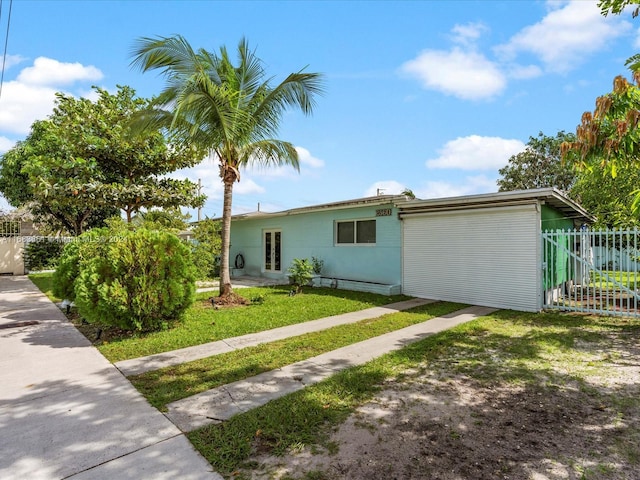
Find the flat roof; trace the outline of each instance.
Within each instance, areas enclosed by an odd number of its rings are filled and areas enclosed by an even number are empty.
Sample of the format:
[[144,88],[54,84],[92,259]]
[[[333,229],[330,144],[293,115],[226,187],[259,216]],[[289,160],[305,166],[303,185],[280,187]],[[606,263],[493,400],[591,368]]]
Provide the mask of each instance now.
[[448,211],[520,204],[539,202],[549,205],[571,218],[590,223],[594,221],[594,217],[578,204],[569,198],[559,190],[554,188],[542,188],[538,189],[520,190],[421,200],[422,199],[410,199],[403,195],[382,195],[301,207],[272,213],[260,211],[249,212],[232,216],[233,220],[286,216],[326,210],[335,210],[367,205],[378,205],[393,204],[398,207],[400,216],[441,211]]
[[376,196],[328,203],[295,208],[278,212],[270,213],[259,211],[250,212],[243,214],[232,215],[232,220],[238,220],[252,218],[285,216],[327,210],[335,210],[367,205],[384,205],[392,203],[397,205],[412,201],[403,195],[379,195]]
[[569,217],[576,218],[588,222],[593,222],[594,218],[582,207],[555,188],[539,188],[541,189],[520,190],[452,197],[423,200],[415,200],[400,207],[400,215],[403,216],[421,213],[479,208],[485,208],[493,206],[503,206],[511,204],[519,204],[535,202],[542,202],[560,211]]

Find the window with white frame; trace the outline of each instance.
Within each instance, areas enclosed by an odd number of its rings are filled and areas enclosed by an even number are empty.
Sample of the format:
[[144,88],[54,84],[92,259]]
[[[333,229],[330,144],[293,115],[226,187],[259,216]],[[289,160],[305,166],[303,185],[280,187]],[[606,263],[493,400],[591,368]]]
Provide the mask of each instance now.
[[376,220],[353,220],[349,221],[336,221],[336,244],[341,245],[353,245],[366,244],[370,245],[376,243]]

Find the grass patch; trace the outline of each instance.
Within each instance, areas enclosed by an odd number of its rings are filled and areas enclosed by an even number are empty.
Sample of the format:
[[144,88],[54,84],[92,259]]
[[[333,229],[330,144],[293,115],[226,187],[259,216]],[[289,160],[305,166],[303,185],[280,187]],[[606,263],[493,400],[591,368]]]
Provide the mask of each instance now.
[[57,303],[62,301],[64,299],[60,299],[54,296],[52,291],[53,287],[53,272],[45,272],[41,273],[28,274],[28,278],[53,302]]
[[194,305],[188,309],[182,321],[177,325],[165,331],[114,338],[97,346],[102,354],[113,362],[121,360],[154,354],[242,335],[294,324],[329,316],[355,311],[408,299],[409,297],[399,295],[387,296],[368,293],[318,288],[307,288],[302,295],[289,296],[290,287],[285,286],[238,289],[235,291],[248,299],[261,297],[260,303],[241,307],[213,309],[207,299],[211,297],[211,292],[205,292],[197,295]]
[[[289,296],[290,286],[267,287],[235,289],[237,293],[248,299],[261,299],[252,305],[214,310],[208,300],[216,292],[205,292],[197,294],[193,306],[189,308],[180,322],[166,330],[152,333],[134,333],[95,324],[83,325],[73,313],[70,318],[79,330],[89,338],[105,357],[112,362],[154,354],[246,334],[294,324],[329,316],[351,312],[404,300],[411,298],[403,295],[388,296],[364,292],[306,287],[301,295]],[[50,297],[52,273],[44,273],[30,276],[36,285]],[[102,328],[101,340],[95,341],[97,328]]]
[[243,349],[130,377],[130,381],[141,391],[152,404],[161,410],[165,410],[168,403],[232,382],[268,371],[345,346],[428,320],[461,309],[467,305],[439,302],[418,307],[402,312],[385,315],[377,318],[364,320],[357,323],[338,326],[325,330]]
[[[402,377],[410,369],[417,372],[425,370],[440,372],[443,379],[456,375],[464,375],[483,384],[496,384],[500,382],[514,382],[537,390],[541,388],[582,385],[588,390],[588,377],[596,375],[606,375],[609,361],[606,355],[599,357],[586,345],[595,343],[605,349],[612,340],[612,335],[640,336],[640,327],[621,319],[566,315],[557,313],[537,314],[502,311],[437,334],[363,365],[346,370],[322,382],[276,400],[221,424],[208,426],[187,434],[191,441],[219,473],[228,474],[239,468],[254,452],[268,452],[278,456],[302,445],[322,445],[332,428],[345,421],[355,408],[373,397],[387,380]],[[622,455],[629,456],[628,448],[638,437],[638,431],[632,429],[625,433],[626,442],[619,447]],[[611,398],[598,395],[598,402],[604,397],[611,405],[619,395],[609,394]],[[630,397],[637,410],[639,402],[637,392]]]

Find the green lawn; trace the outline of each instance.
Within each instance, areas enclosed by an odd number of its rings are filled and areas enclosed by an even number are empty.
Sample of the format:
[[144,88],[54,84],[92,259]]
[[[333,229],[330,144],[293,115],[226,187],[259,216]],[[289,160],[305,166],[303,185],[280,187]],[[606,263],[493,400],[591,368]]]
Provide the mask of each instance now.
[[59,302],[63,300],[58,298],[54,296],[52,291],[53,285],[53,274],[49,272],[43,273],[29,274],[29,278],[50,300],[54,302]]
[[604,274],[594,273],[589,286],[599,288],[620,290],[619,283],[631,289],[636,289],[636,285],[638,284],[638,275],[636,272],[614,271],[605,271]]
[[[362,292],[321,288],[306,287],[303,293],[293,296],[288,296],[291,288],[287,286],[248,288],[236,289],[237,293],[250,300],[260,296],[261,302],[243,307],[225,308],[214,310],[208,299],[217,292],[206,292],[198,294],[192,307],[188,309],[181,322],[173,327],[163,331],[144,334],[127,332],[104,328],[101,337],[95,344],[102,354],[112,362],[154,354],[288,325],[392,303],[410,298],[402,295],[388,296]],[[46,273],[29,276],[39,288],[50,296],[51,280],[52,273]],[[91,340],[95,340],[95,333],[99,325],[86,326],[77,321],[76,326]]]
[[[481,387],[496,388],[506,385],[516,386],[516,391],[530,391],[534,398],[545,398],[546,392],[567,391],[570,397],[577,389],[586,400],[585,409],[608,408],[607,416],[615,423],[617,418],[626,419],[625,427],[615,432],[615,440],[599,447],[610,455],[617,455],[637,471],[640,457],[635,451],[640,434],[638,423],[640,400],[638,388],[596,389],[589,380],[599,375],[605,378],[616,355],[606,355],[607,348],[618,338],[628,338],[632,347],[640,336],[640,327],[622,319],[564,315],[559,313],[539,314],[499,311],[494,314],[434,335],[396,352],[390,353],[364,365],[346,370],[322,382],[268,403],[264,406],[234,417],[224,423],[205,427],[188,434],[193,444],[211,463],[215,470],[229,476],[238,468],[251,468],[251,462],[245,463],[256,450],[278,455],[307,446],[317,445],[330,450],[336,447],[327,442],[329,433],[346,419],[357,407],[373,397],[381,388],[385,381],[409,379],[425,372],[436,372],[437,377],[443,379],[463,376]],[[589,434],[589,419],[575,418],[575,436]],[[540,452],[564,463],[566,452]]]
[[337,326],[329,329],[243,349],[130,377],[132,382],[147,398],[157,408],[164,410],[168,403],[229,383],[281,367],[348,345],[428,320],[434,317],[444,315],[465,307],[467,305],[439,302],[414,308],[408,311],[390,314],[352,324]]

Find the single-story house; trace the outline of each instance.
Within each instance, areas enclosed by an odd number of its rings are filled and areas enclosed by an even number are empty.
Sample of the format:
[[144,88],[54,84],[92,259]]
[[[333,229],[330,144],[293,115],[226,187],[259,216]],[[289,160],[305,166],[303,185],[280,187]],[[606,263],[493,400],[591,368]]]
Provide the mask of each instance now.
[[317,258],[323,261],[320,284],[337,288],[356,289],[388,294],[402,293],[413,296],[528,311],[539,311],[542,307],[542,260],[541,234],[543,230],[568,229],[590,222],[591,218],[584,209],[555,189],[546,188],[426,200],[410,199],[402,195],[384,195],[298,208],[275,213],[256,212],[232,216],[230,260],[233,275],[250,275],[287,280],[287,270],[295,258]]

